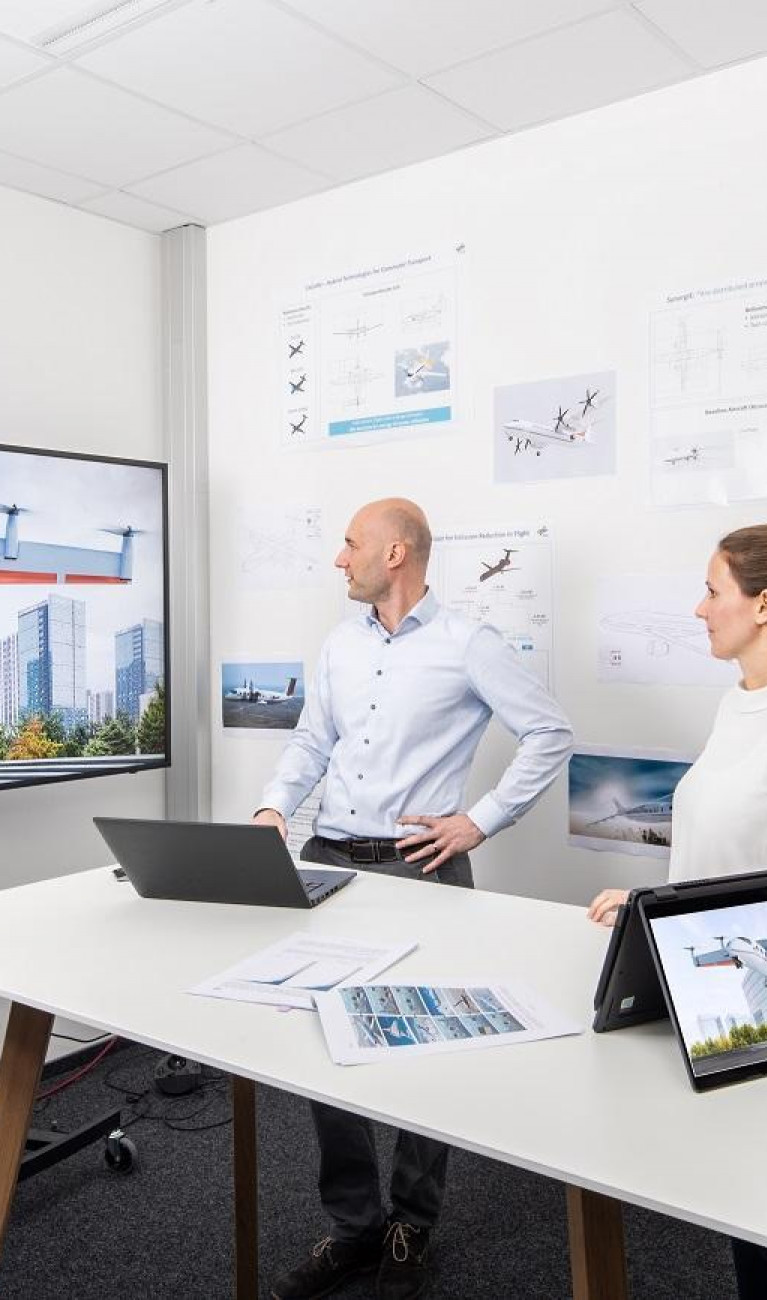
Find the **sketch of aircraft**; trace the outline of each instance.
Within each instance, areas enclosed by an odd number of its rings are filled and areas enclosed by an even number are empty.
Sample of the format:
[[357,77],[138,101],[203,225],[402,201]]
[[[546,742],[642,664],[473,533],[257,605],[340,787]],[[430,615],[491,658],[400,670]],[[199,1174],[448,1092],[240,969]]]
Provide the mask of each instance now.
[[289,380],[290,394],[303,393],[307,377],[306,373],[303,373],[297,381]]
[[297,682],[297,677],[290,677],[285,690],[282,692],[260,687],[244,680],[242,685],[226,692],[226,698],[231,699],[243,700],[252,703],[273,704],[286,701],[294,696]]
[[289,360],[298,355],[301,354],[305,345],[305,340],[301,337],[297,343],[288,342],[289,352]]
[[702,449],[696,446],[691,446],[687,451],[665,457],[663,463],[672,467],[677,465],[694,463],[700,460],[702,456]]
[[19,539],[19,516],[31,512],[15,503],[11,505],[0,504],[0,512],[7,516],[5,536],[0,542],[0,583],[45,584],[71,583],[75,584],[104,583],[129,583],[132,579],[133,539],[142,532],[129,526],[122,528],[106,528],[100,531],[116,535],[122,539],[120,551],[115,551],[75,547],[52,543],[27,542]]
[[600,390],[591,391],[587,388],[583,399],[572,408],[562,409],[561,404],[549,423],[520,419],[512,419],[503,423],[503,430],[509,441],[514,443],[514,455],[531,450],[539,457],[548,444],[561,443],[567,445],[588,443],[592,441],[592,427],[599,405],[597,401]]
[[694,615],[685,616],[652,611],[635,611],[630,613],[607,615],[601,619],[601,626],[606,629],[626,632],[648,638],[647,653],[656,656],[667,656],[672,646],[682,648],[709,657],[710,651],[704,629]]
[[721,946],[715,950],[696,954],[694,946],[686,946],[696,967],[720,967],[733,966],[737,969],[753,970],[763,977],[767,985],[767,939],[754,940],[743,936],[738,936],[727,939],[723,936],[713,936],[719,940]]
[[511,564],[510,555],[517,552],[511,548],[504,548],[504,556],[492,566],[486,562],[481,562],[485,570],[479,576],[479,581],[482,582],[508,569],[517,567]]
[[378,322],[372,325],[358,319],[354,325],[346,329],[341,329],[333,331],[334,335],[358,339],[366,337],[368,333],[382,327],[382,322]]
[[291,427],[291,435],[297,434],[303,432],[308,413],[304,412],[299,420],[296,424],[292,420],[290,421]]
[[663,823],[670,823],[672,818],[673,792],[656,800],[644,802],[630,806],[623,806],[618,799],[612,798],[616,811],[604,817],[592,821],[587,824],[593,826],[622,817],[637,822],[652,824]]

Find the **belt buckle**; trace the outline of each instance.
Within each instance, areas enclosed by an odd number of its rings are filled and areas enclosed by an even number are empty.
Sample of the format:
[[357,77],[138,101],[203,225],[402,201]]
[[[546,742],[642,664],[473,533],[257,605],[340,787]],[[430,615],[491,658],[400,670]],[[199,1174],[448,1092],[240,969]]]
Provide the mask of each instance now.
[[352,839],[350,843],[350,856],[352,861],[361,864],[369,864],[379,861],[379,857],[377,851],[378,847],[376,843],[370,839],[360,840],[356,840]]

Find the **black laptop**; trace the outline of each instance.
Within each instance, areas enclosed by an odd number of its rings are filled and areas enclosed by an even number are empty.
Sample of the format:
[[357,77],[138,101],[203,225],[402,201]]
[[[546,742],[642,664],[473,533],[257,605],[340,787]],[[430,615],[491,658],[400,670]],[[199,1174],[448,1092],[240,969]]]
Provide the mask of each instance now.
[[143,897],[170,900],[308,908],[315,906],[353,880],[356,871],[315,866],[298,869],[276,827],[236,824],[97,817],[93,821],[138,893]]
[[767,1073],[767,869],[757,872],[634,890],[619,912],[596,991],[594,1030],[604,1032],[670,1016],[693,1088],[699,1091]]

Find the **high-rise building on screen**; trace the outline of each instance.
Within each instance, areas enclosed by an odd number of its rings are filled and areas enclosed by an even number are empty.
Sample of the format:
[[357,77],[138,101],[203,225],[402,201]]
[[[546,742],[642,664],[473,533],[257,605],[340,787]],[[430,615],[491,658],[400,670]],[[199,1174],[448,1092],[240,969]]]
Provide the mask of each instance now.
[[146,619],[115,634],[116,700],[116,711],[126,715],[134,722],[138,722],[141,714],[141,696],[152,692],[156,684],[163,679],[164,651],[162,622]]
[[88,722],[94,726],[101,726],[105,721],[114,717],[114,692],[110,690],[95,692],[87,689],[86,696]]
[[19,703],[18,658],[18,640],[16,632],[0,639],[0,726],[13,727],[18,723]]
[[47,715],[58,713],[67,729],[86,721],[86,631],[85,602],[53,594],[38,604],[19,611],[18,630],[19,713]]

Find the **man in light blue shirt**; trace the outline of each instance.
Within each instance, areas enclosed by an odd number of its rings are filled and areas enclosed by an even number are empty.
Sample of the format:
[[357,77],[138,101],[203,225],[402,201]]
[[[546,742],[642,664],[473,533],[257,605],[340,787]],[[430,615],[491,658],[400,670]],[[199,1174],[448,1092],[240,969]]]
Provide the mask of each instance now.
[[[286,835],[286,821],[323,776],[327,779],[313,836],[304,847],[302,858],[334,865],[360,864],[372,870],[439,883],[472,886],[468,851],[525,815],[562,769],[571,751],[572,731],[554,699],[521,666],[498,630],[440,606],[425,582],[432,537],[423,511],[409,500],[394,498],[365,505],[352,519],[335,565],[345,572],[349,597],[371,608],[338,627],[325,641],[301,718],[264,792],[256,823],[276,825]],[[371,1124],[366,1120],[325,1106],[313,1105],[321,1152],[320,1194],[333,1223],[333,1235],[315,1247],[307,1261],[278,1280],[272,1293],[276,1300],[309,1300],[329,1293],[354,1274],[378,1267],[378,1300],[407,1300],[425,1289],[429,1233],[438,1215],[444,1188],[448,1150],[442,1143],[400,1132],[392,1177],[392,1216],[384,1219]],[[463,812],[465,786],[476,747],[494,713],[518,741],[517,753],[495,787]]]

